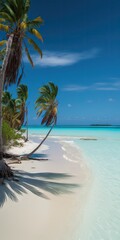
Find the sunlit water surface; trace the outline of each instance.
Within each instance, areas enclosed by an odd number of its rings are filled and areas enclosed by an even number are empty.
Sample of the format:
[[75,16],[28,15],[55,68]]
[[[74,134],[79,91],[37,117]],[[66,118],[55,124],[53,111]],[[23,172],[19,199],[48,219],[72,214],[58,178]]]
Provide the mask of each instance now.
[[[120,127],[100,127],[102,128],[92,127],[56,127],[51,134],[53,136],[68,136],[75,141],[75,142],[80,148],[84,154],[87,164],[92,172],[93,176],[93,182],[89,196],[85,207],[83,224],[82,228],[78,229],[77,236],[74,240],[120,240]],[[46,133],[48,131],[43,128],[33,127],[29,127],[29,134],[35,136],[35,135],[40,136]],[[93,137],[98,139],[96,140],[90,140],[88,141],[84,140],[80,140],[79,137],[87,137]],[[73,138],[73,136],[79,138]]]

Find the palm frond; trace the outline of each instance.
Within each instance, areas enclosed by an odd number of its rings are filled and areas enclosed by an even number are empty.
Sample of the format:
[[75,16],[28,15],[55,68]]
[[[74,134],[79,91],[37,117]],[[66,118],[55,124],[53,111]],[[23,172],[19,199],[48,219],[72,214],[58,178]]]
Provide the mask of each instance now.
[[39,32],[39,31],[33,28],[28,31],[31,33],[43,42],[43,40],[42,36]]
[[27,25],[29,28],[30,29],[36,27],[40,27],[40,26],[43,22],[43,20],[40,16],[36,18],[30,21],[31,20],[27,21]]
[[18,78],[17,83],[17,87],[19,85],[23,76],[24,72],[24,68],[22,68],[22,71],[19,77]]
[[48,83],[48,84],[51,89],[51,90],[53,97],[56,97],[58,92],[58,87],[56,86],[51,82]]
[[0,24],[0,30],[2,30],[8,32],[9,30],[9,26],[2,24]]
[[28,89],[27,85],[22,84],[20,85],[19,86],[17,89],[18,98],[22,100],[24,102],[27,100],[28,96]]
[[27,47],[25,47],[25,51],[29,61],[33,68],[34,64],[31,57]]
[[37,115],[39,118],[41,114],[42,114],[44,110],[44,108],[42,108],[37,111]]
[[28,40],[28,41],[34,48],[37,52],[38,50],[38,52],[40,55],[42,59],[42,52],[40,48],[39,49],[38,45],[34,42],[35,41],[30,38]]
[[11,100],[12,99],[12,95],[7,91],[5,92],[3,92],[2,97],[2,104],[4,105],[8,104]]
[[4,5],[8,11],[9,15],[14,19],[15,22],[16,20],[15,13],[12,8],[10,4],[4,3]]
[[50,96],[44,95],[46,96],[43,95],[39,97],[36,101],[36,103],[41,104],[41,103],[44,104],[42,103],[49,104],[50,102]]
[[38,17],[32,20],[31,22],[35,23],[39,23],[42,24],[44,22],[42,18],[39,16]]
[[30,7],[30,0],[25,0],[24,10],[26,14],[27,13]]
[[0,40],[0,47],[6,44],[7,41],[6,40],[2,40],[1,42]]
[[4,48],[0,50],[0,61],[3,61],[4,57],[5,57],[6,49],[7,48]]
[[17,4],[16,0],[12,0],[14,6],[17,8]]
[[5,22],[5,19],[4,18],[0,18],[0,22]]
[[23,16],[23,22],[27,22],[28,16],[26,12]]
[[4,12],[0,12],[0,16],[1,16],[6,20],[4,21],[9,21],[11,24],[13,21],[13,19],[8,13]]
[[50,89],[48,85],[45,85],[39,89],[41,95],[42,93],[42,96],[45,92],[45,96],[47,94],[50,94]]
[[7,3],[9,3],[10,7],[11,5],[13,9],[14,8],[18,6],[16,0],[7,0]]

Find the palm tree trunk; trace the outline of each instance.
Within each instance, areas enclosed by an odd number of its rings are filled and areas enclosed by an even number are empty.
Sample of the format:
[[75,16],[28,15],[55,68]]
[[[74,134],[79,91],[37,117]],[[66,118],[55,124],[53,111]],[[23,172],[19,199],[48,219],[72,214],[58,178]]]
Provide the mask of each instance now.
[[2,130],[2,96],[4,83],[5,79],[5,75],[7,66],[9,59],[10,54],[13,40],[13,35],[12,33],[9,37],[6,48],[6,53],[5,57],[3,61],[2,67],[0,71],[0,177],[5,177],[3,178],[7,177],[12,176],[12,172],[5,162],[4,163],[3,156],[3,147]]
[[0,70],[0,159],[1,161],[3,157],[3,153],[2,155],[3,152],[2,139],[2,77],[3,79],[2,74],[2,70]]
[[55,125],[53,125],[48,132],[44,138],[40,143],[33,151],[26,155],[28,157],[29,157],[34,153],[37,151],[47,138],[52,130],[54,126]]

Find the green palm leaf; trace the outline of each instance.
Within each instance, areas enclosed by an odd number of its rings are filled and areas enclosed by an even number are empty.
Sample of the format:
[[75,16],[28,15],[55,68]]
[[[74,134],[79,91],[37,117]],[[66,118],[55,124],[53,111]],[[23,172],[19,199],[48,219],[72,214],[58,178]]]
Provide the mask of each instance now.
[[24,10],[25,8],[25,13],[27,13],[30,7],[30,0],[26,0],[25,3]]
[[42,52],[40,48],[39,49],[38,45],[34,42],[35,41],[29,38],[28,41],[34,48],[37,52],[38,50],[38,52],[40,55],[42,59]]
[[0,22],[5,22],[5,19],[4,18],[0,18]]
[[43,23],[43,20],[40,16],[36,18],[31,21],[27,21],[27,25],[31,30],[31,28],[38,27]]
[[15,13],[10,6],[10,4],[5,3],[4,5],[8,11],[10,16],[16,21]]
[[2,16],[5,20],[10,22],[11,24],[13,22],[13,18],[7,13],[5,12],[0,12],[0,16]]
[[2,40],[1,42],[0,40],[0,47],[6,44],[7,41],[6,40]]
[[33,28],[28,31],[31,33],[43,42],[43,39],[41,35],[38,30],[37,30]]
[[3,30],[7,32],[9,31],[9,26],[2,24],[0,24],[0,30]]
[[25,51],[29,61],[33,68],[34,64],[31,57],[27,47],[25,47]]
[[6,48],[4,48],[0,50],[0,61],[3,61],[6,51]]
[[27,100],[28,96],[28,87],[25,85],[22,84],[20,85],[19,86],[17,89],[18,98],[22,100],[24,102]]

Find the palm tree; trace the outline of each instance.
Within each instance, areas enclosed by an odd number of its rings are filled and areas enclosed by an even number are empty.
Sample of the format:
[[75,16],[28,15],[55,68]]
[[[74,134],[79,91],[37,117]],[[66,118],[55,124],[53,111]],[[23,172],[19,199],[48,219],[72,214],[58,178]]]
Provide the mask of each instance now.
[[21,84],[17,89],[17,93],[19,102],[19,113],[20,113],[18,118],[20,121],[19,129],[21,128],[23,124],[25,119],[26,107],[26,103],[28,96],[28,89],[26,85]]
[[28,89],[26,85],[21,84],[17,89],[17,96],[19,98],[13,99],[11,94],[8,91],[4,92],[3,91],[2,104],[2,112],[3,120],[5,120],[9,124],[11,128],[20,129],[24,122],[26,110],[26,102],[28,95]]
[[56,99],[58,91],[58,87],[56,86],[51,82],[50,82],[46,85],[45,85],[39,89],[40,95],[36,101],[35,105],[36,105],[37,112],[37,116],[40,117],[42,115],[43,115],[42,119],[41,124],[47,126],[51,126],[51,127],[47,134],[41,142],[32,152],[27,155],[27,157],[30,157],[33,153],[37,151],[40,146],[41,146],[48,136],[52,130],[55,125],[56,125],[57,119],[57,111],[58,101]]
[[8,41],[3,40],[0,42],[0,46],[4,46],[6,43],[6,53],[3,61],[2,66],[0,69],[0,161],[0,177],[7,178],[7,177],[12,175],[12,171],[10,169],[5,163],[3,159],[3,155],[2,132],[2,93],[4,85],[6,87],[12,84],[17,82],[19,84],[20,81],[23,73],[23,68],[20,77],[19,75],[19,71],[22,58],[22,46],[24,46],[25,51],[30,62],[33,67],[33,62],[27,47],[26,43],[26,39],[40,55],[42,58],[42,53],[40,49],[33,39],[29,38],[29,34],[36,36],[39,40],[43,41],[41,34],[40,34],[36,28],[40,26],[43,22],[43,21],[40,16],[36,18],[32,20],[32,21],[28,19],[28,11],[30,7],[30,0],[1,0],[0,5],[0,30],[5,31],[7,34]]
[[8,122],[9,126],[12,128],[17,128],[20,124],[18,117],[19,115],[18,102],[17,104],[18,100],[19,99],[13,99],[11,94],[8,92],[3,92],[2,101],[2,116],[4,121]]
[[[31,34],[35,36],[40,40],[43,41],[43,39],[36,27],[40,27],[40,26],[43,22],[42,18],[38,17],[32,20],[29,20],[27,15],[30,5],[30,0],[2,0],[1,2],[0,15],[0,30],[4,31],[7,33],[7,37],[10,42],[10,38],[11,40],[11,47],[9,50],[9,56],[6,68],[5,75],[4,83],[6,87],[12,84],[12,83],[16,83],[17,79],[18,77],[18,82],[18,84],[21,79],[21,76],[19,79],[18,76],[18,72],[22,57],[22,46],[23,46],[27,56],[32,66],[34,65],[28,49],[27,46],[26,41],[33,46],[34,49],[37,50],[41,57],[42,57],[42,52],[38,45],[36,44],[34,40],[29,37],[30,33]],[[3,40],[0,42],[0,46],[4,46],[6,44],[6,40]]]

